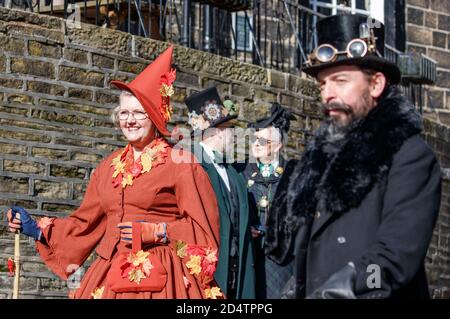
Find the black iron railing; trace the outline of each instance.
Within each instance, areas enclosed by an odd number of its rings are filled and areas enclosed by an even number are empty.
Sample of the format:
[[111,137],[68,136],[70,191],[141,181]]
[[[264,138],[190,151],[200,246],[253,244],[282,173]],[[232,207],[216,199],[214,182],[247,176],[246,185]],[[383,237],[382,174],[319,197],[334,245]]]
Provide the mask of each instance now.
[[[44,14],[59,16],[68,19],[123,31],[137,35],[177,43],[187,47],[209,52],[241,61],[299,75],[308,53],[317,45],[315,25],[318,19],[325,16],[323,8],[310,8],[301,4],[307,2],[302,0],[0,0],[0,5],[23,9]],[[401,67],[403,76],[403,89],[421,110],[423,103],[422,84],[430,84],[436,81],[436,63],[425,56],[414,59],[386,44],[385,57]]]
[[142,36],[178,43],[188,47],[213,53],[269,68],[273,68],[286,72],[299,73],[308,53],[315,44],[314,27],[317,19],[323,15],[299,4],[301,1],[285,0],[0,0],[1,3],[39,13],[54,15],[70,19],[77,19],[81,22],[119,30]]
[[396,64],[400,69],[402,76],[402,80],[400,88],[409,98],[409,99],[422,114],[424,102],[424,89],[423,85],[431,85],[436,82],[437,74],[436,68],[437,66],[437,62],[430,58],[422,54],[413,54],[415,53],[406,54],[393,48],[388,45],[385,45],[385,57],[390,61]]

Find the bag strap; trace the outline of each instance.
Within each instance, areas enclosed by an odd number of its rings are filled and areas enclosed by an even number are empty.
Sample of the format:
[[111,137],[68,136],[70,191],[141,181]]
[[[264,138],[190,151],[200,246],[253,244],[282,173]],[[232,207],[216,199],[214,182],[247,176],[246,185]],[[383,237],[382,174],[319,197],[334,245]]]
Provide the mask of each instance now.
[[140,222],[132,222],[132,252],[135,253],[142,249],[142,240],[141,235],[142,231],[142,227]]

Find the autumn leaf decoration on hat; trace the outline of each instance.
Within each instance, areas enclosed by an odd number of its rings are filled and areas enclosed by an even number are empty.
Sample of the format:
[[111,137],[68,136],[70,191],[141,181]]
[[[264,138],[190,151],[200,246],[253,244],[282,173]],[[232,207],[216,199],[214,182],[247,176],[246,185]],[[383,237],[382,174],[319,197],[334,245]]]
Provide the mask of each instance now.
[[161,76],[161,86],[160,90],[161,96],[160,112],[163,118],[166,123],[170,120],[173,113],[173,108],[170,102],[170,98],[174,93],[174,88],[172,84],[176,78],[176,69],[172,69],[166,73]]

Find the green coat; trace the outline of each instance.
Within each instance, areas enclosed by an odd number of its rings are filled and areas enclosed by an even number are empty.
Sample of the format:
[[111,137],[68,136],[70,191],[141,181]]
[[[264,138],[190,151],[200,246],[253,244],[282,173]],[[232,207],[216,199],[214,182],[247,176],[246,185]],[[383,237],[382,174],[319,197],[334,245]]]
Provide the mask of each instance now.
[[[231,165],[227,165],[226,168],[230,184],[233,183],[236,187],[240,204],[239,209],[239,268],[236,299],[255,299],[255,251],[250,231],[249,210],[246,183],[242,175],[237,172]],[[215,278],[222,291],[227,295],[228,271],[231,237],[231,222],[227,207],[228,201],[227,189],[225,184],[208,156],[199,144],[194,144],[192,151],[208,175],[216,195],[219,208],[220,218],[220,235],[219,256],[218,265],[215,274]]]

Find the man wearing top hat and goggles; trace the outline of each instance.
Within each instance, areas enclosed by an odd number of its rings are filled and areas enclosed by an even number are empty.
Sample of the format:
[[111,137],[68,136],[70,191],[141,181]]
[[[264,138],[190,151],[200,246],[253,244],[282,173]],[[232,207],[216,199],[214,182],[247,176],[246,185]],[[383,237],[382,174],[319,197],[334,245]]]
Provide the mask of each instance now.
[[269,228],[266,240],[269,255],[280,262],[295,254],[295,272],[283,293],[284,298],[424,298],[429,297],[424,261],[439,210],[441,182],[440,167],[433,152],[421,137],[421,119],[412,105],[396,88],[401,78],[398,67],[384,58],[384,28],[381,23],[361,15],[335,15],[319,21],[317,26],[319,46],[311,53],[303,71],[316,79],[320,88],[324,120],[308,144],[300,162],[284,173],[275,194],[272,213],[279,217],[280,227]]

